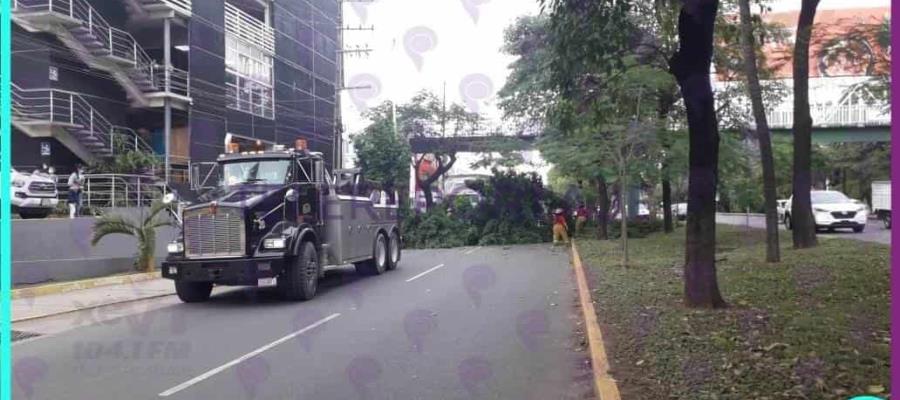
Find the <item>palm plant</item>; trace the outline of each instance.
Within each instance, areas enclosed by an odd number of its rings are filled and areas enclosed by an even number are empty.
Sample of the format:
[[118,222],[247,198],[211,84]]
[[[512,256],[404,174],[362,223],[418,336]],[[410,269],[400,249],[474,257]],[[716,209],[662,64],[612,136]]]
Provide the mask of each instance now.
[[155,265],[156,229],[165,226],[171,226],[172,222],[164,218],[158,218],[159,214],[169,206],[160,201],[152,203],[149,213],[135,219],[116,214],[108,214],[101,217],[95,222],[92,245],[96,246],[98,242],[109,234],[122,234],[136,237],[138,244],[138,250],[136,264],[137,269],[147,272],[152,271]]

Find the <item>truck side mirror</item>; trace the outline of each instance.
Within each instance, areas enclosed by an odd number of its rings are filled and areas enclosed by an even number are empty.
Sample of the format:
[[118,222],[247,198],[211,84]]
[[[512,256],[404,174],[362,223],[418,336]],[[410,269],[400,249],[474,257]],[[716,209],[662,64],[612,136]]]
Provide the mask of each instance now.
[[173,203],[176,199],[176,197],[174,193],[170,192],[166,194],[165,195],[162,200],[163,204],[169,204]]
[[293,202],[297,201],[298,196],[296,190],[292,188],[285,193],[285,198],[284,198],[286,202]]

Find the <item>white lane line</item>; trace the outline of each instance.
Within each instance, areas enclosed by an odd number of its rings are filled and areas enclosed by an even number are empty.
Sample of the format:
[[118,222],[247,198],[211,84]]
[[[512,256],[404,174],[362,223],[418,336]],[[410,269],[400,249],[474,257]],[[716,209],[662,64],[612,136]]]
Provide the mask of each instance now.
[[464,254],[468,255],[473,253],[480,249],[482,247],[480,246],[473,248],[465,252]]
[[406,282],[410,282],[423,276],[431,272],[440,268],[444,267],[444,264],[440,264],[436,266],[429,269],[425,271],[406,280]]
[[161,397],[167,397],[189,387],[244,361],[268,350],[293,338],[319,326],[341,315],[340,313],[334,313],[316,322],[253,351],[229,362],[206,372],[192,379],[158,394]]

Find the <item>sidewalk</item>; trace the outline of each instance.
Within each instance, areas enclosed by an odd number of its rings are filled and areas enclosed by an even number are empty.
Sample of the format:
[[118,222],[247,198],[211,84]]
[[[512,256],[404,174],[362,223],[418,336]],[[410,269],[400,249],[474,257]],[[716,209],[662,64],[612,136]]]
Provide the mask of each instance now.
[[[17,322],[45,317],[120,303],[170,295],[174,294],[174,286],[171,280],[159,278],[111,285],[86,288],[57,293],[31,296],[22,296],[11,301],[12,322]],[[40,287],[22,289],[22,291],[33,290],[38,294]]]

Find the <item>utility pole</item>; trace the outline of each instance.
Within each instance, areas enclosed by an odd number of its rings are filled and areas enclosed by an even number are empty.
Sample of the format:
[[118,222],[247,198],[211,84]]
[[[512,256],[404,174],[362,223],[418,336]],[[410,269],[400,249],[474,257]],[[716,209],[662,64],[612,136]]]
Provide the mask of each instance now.
[[171,18],[164,18],[164,65],[165,71],[164,75],[166,92],[166,96],[164,102],[164,141],[165,145],[164,174],[166,186],[170,183],[171,156],[171,127],[172,123],[171,119],[171,102],[169,90],[171,67]]
[[441,121],[442,137],[446,137],[446,114],[447,110],[446,105],[446,79],[443,83],[443,91],[442,108]]

